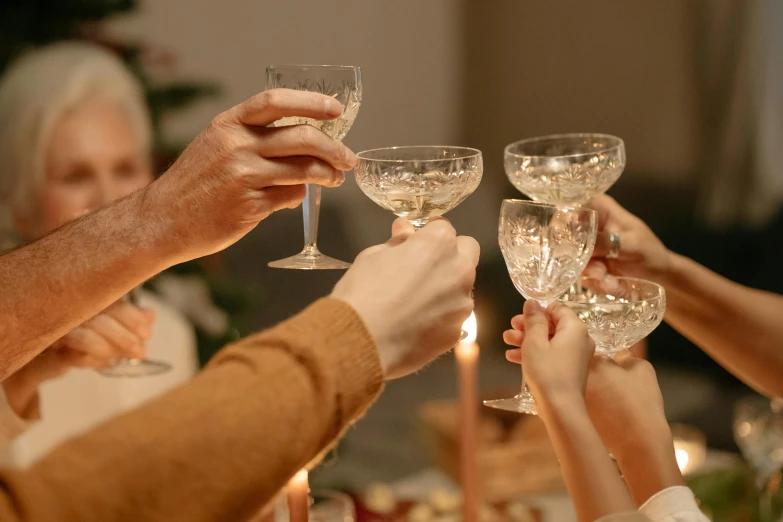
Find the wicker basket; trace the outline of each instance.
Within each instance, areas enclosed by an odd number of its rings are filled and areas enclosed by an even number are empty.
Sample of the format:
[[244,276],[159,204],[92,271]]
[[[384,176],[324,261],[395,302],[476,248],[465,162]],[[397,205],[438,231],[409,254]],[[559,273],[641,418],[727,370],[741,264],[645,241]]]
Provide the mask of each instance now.
[[[555,453],[542,422],[535,416],[518,414],[490,408],[481,408],[478,466],[483,499],[488,502],[493,503],[516,499],[523,495],[562,492],[565,488]],[[427,402],[420,407],[418,417],[421,438],[434,463],[458,482],[459,461],[458,402],[453,400]]]

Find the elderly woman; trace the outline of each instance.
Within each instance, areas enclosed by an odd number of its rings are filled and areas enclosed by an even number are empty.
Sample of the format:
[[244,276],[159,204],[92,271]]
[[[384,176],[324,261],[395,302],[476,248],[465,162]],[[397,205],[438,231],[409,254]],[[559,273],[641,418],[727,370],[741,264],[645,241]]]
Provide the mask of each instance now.
[[[12,66],[0,85],[0,233],[20,244],[44,235],[74,218],[127,195],[152,181],[150,158],[150,121],[140,84],[114,55],[88,43],[62,43],[28,53]],[[7,464],[26,466],[50,450],[56,444],[186,381],[198,370],[193,330],[182,315],[150,294],[141,292],[139,308],[120,301],[65,337],[2,384],[8,402],[0,408],[0,416],[17,424],[27,430],[5,447]],[[120,356],[144,356],[171,363],[174,369],[166,373],[137,379],[108,378],[94,371]],[[68,296],[53,296],[51,306],[68,306]]]

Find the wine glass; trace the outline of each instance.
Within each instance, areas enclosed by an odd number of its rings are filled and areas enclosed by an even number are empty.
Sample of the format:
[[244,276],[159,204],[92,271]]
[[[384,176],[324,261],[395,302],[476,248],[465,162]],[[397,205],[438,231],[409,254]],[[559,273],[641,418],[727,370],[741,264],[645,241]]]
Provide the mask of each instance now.
[[572,286],[560,299],[575,312],[580,319],[585,322],[589,332],[596,345],[596,353],[610,355],[629,348],[646,337],[662,322],[666,306],[665,288],[655,283],[641,279],[609,276],[604,278],[580,277],[581,284]]
[[[334,97],[344,106],[342,115],[338,119],[324,121],[301,117],[287,117],[275,122],[275,126],[285,126],[307,124],[315,127],[336,140],[342,140],[348,132],[357,116],[362,100],[362,91],[361,68],[352,66],[305,65],[291,65],[287,66],[269,66],[266,70],[266,89],[283,88],[316,92]],[[320,253],[317,246],[317,238],[322,186],[309,183],[306,187],[306,195],[302,205],[304,221],[304,248],[299,254],[269,263],[270,267],[277,268],[307,270],[322,269],[347,269],[351,264]]]
[[527,139],[508,144],[504,151],[504,163],[506,174],[513,185],[522,193],[537,201],[562,206],[578,206],[607,191],[622,174],[626,160],[624,142],[619,137],[603,134],[560,134]]
[[[471,148],[455,146],[406,146],[374,149],[357,153],[359,160],[355,169],[355,179],[361,190],[376,204],[407,220],[418,230],[434,218],[444,214],[464,201],[479,186],[483,173],[483,160],[481,151]],[[464,339],[468,333],[462,330],[460,340]]]
[[[157,361],[148,359],[120,358],[110,366],[96,370],[101,374],[108,377],[140,377],[156,375],[169,371],[173,368],[169,363],[162,361]],[[139,286],[129,292],[126,296],[126,299],[135,306],[139,306]]]
[[[518,200],[504,200],[501,207],[498,235],[500,247],[513,283],[516,288],[524,298],[536,300],[542,307],[546,307],[564,293],[576,282],[590,258],[596,241],[598,218],[597,211],[581,208],[562,208],[538,202]],[[486,406],[523,413],[537,414],[535,402],[523,379],[521,392],[513,398],[483,401]]]
[[452,146],[408,146],[382,148],[359,152],[359,160],[355,170],[355,178],[359,187],[373,202],[397,215],[406,219],[418,230],[432,219],[444,214],[464,201],[478,186],[483,176],[483,161],[481,151],[472,148]]
[[777,521],[783,518],[783,459],[783,399],[778,398],[770,400],[759,396],[752,396],[739,401],[735,407],[734,422],[734,432],[735,440],[743,455],[756,472],[756,484],[760,494],[761,520]]

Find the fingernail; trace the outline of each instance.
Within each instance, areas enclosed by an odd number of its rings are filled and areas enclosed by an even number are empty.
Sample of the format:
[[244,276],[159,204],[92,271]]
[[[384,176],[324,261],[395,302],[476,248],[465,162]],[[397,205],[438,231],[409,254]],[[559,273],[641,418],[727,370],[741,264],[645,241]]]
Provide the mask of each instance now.
[[327,115],[332,116],[338,116],[342,114],[343,106],[336,99],[329,97],[324,100],[324,110]]
[[353,168],[358,162],[358,158],[356,154],[352,150],[346,147],[344,153],[346,164]]

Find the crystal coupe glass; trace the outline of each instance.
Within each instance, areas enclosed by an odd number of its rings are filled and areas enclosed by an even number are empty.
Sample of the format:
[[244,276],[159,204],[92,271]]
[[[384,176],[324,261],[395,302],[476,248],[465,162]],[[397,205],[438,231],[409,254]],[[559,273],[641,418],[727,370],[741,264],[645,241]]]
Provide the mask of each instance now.
[[619,178],[625,166],[626,158],[624,143],[620,138],[603,134],[561,134],[526,139],[509,144],[504,151],[504,163],[506,174],[513,185],[521,192],[536,201],[562,206],[578,206],[585,203],[595,196],[606,192]]
[[[361,190],[378,205],[407,220],[418,230],[435,217],[441,216],[461,203],[479,186],[483,173],[483,160],[481,151],[472,148],[453,146],[408,146],[381,148],[357,153],[359,160],[355,170],[355,179]],[[460,339],[464,339],[468,333],[463,330]]]
[[596,353],[610,355],[629,348],[646,337],[662,322],[666,306],[666,295],[663,287],[653,282],[634,278],[608,276],[604,278],[581,277],[581,285],[575,285],[560,299],[575,312],[580,319],[585,322],[589,332],[596,345]]

